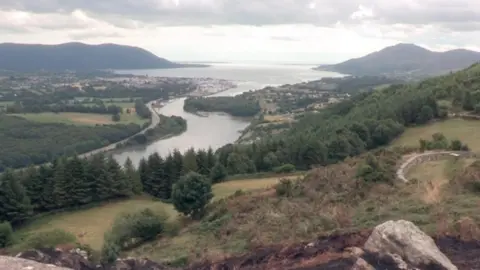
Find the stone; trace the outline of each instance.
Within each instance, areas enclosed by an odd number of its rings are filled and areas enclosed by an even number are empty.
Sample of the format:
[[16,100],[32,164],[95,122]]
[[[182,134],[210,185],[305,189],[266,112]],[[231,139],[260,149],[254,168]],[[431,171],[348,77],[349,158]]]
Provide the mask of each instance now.
[[407,264],[421,269],[427,267],[439,267],[436,269],[458,270],[456,266],[452,264],[450,260],[440,251],[431,237],[427,235],[411,222],[403,220],[397,221],[389,221],[377,226],[372,233],[364,245],[364,249],[370,252],[387,253],[393,256],[397,255]]
[[17,270],[70,270],[73,268],[69,268],[59,267],[54,265],[48,264],[44,264],[30,260],[14,257],[0,256],[0,269]]
[[356,261],[355,265],[353,266],[351,270],[375,270],[375,268],[368,263],[363,259],[362,258],[358,258]]

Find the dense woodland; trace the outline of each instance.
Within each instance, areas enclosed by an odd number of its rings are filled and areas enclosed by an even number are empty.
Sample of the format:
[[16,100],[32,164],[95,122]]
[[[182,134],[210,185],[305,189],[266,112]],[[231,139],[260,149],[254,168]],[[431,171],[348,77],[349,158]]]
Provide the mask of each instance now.
[[18,168],[25,167],[32,164],[41,164],[47,162],[64,155],[73,155],[77,153],[84,153],[124,139],[140,131],[141,127],[135,124],[131,124],[125,125],[121,124],[96,126],[79,126],[51,123],[52,124],[40,123],[26,120],[20,117],[5,115],[0,115],[0,172],[7,168]]
[[244,117],[248,117],[253,116],[260,112],[261,109],[257,101],[252,99],[248,99],[243,95],[232,97],[195,97],[187,98],[184,103],[184,110],[188,112],[192,112],[194,113],[198,111],[209,112],[224,112],[229,114],[233,116]]
[[348,77],[332,78],[323,78],[317,82],[320,82],[326,84],[330,87],[336,92],[353,94],[364,91],[373,91],[376,87],[384,85],[387,86],[393,84],[400,84],[405,82],[399,79],[381,76],[346,76]]

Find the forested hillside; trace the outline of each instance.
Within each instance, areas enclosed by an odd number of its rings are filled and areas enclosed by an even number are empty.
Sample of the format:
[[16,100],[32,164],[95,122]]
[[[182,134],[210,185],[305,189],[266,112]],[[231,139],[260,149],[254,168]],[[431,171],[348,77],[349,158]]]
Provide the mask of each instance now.
[[184,103],[184,110],[188,112],[195,112],[199,111],[208,112],[224,112],[234,116],[242,117],[246,117],[253,116],[260,112],[261,109],[257,101],[248,99],[243,95],[232,97],[194,97],[186,99]]
[[102,147],[111,143],[119,141],[128,137],[140,131],[141,127],[135,124],[124,125],[122,124],[98,126],[79,126],[50,123],[52,124],[34,122],[23,119],[19,117],[4,115],[0,115],[0,172],[7,168],[19,168],[34,164],[41,164],[47,162],[64,155],[73,155],[76,153],[82,153]]

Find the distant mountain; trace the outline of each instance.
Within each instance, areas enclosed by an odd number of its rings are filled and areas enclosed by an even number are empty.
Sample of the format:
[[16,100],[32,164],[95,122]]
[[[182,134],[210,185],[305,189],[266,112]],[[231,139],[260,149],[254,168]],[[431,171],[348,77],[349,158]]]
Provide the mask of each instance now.
[[159,69],[164,68],[199,67],[203,67],[206,65],[194,65],[174,63],[163,58],[161,58],[146,50],[136,47],[111,44],[91,45],[80,43],[69,43],[54,45],[20,44],[10,43],[0,44],[0,70],[27,71],[48,70],[52,71],[67,70],[87,70],[110,69]]
[[331,71],[359,76],[364,75],[381,75],[406,77],[413,76],[437,75],[465,68],[476,62],[480,61],[480,52],[472,51],[461,49],[444,52],[434,52],[413,44],[398,44],[367,55],[363,57],[353,59],[334,65],[323,65],[314,69],[319,70]]

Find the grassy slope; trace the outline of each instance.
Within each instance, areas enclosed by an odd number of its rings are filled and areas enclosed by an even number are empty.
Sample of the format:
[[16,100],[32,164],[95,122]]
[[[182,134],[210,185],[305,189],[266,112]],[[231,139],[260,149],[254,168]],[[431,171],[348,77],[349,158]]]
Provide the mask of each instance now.
[[144,256],[161,261],[170,261],[185,258],[191,261],[208,258],[215,259],[230,255],[239,254],[256,247],[272,244],[286,244],[310,240],[316,236],[337,231],[347,231],[370,228],[390,219],[404,219],[411,220],[427,232],[434,233],[452,225],[456,221],[463,217],[468,216],[480,223],[479,196],[469,192],[454,192],[450,185],[454,175],[458,175],[473,160],[441,161],[425,164],[411,172],[411,177],[422,177],[418,182],[413,181],[407,185],[367,184],[355,177],[359,160],[351,158],[348,162],[314,170],[304,179],[298,182],[303,191],[302,195],[290,198],[278,198],[273,190],[231,197],[216,203],[209,215],[201,223],[192,224],[175,237],[166,237],[156,242],[147,244],[133,250],[130,254],[136,256]]
[[93,125],[100,124],[135,123],[141,125],[148,120],[141,119],[135,114],[130,114],[122,113],[120,122],[112,122],[112,116],[107,114],[76,113],[53,113],[47,112],[45,113],[37,113],[17,114],[13,114],[22,117],[28,120],[44,123],[59,123],[79,125]]
[[424,139],[431,140],[433,134],[439,132],[444,134],[449,139],[459,139],[470,147],[473,151],[480,151],[480,135],[480,121],[457,119],[449,119],[449,120],[438,122],[424,126],[416,127],[407,129],[398,139],[393,142],[393,146],[419,146],[419,140]]
[[[75,234],[80,242],[89,245],[94,249],[99,250],[103,243],[103,235],[110,227],[114,219],[119,213],[147,207],[157,211],[165,211],[173,221],[177,217],[177,213],[171,204],[166,204],[159,201],[155,201],[147,197],[143,198],[134,198],[129,200],[107,203],[100,206],[89,209],[51,215],[40,218],[20,230],[19,233],[26,236],[31,233],[59,228]],[[279,178],[275,177],[260,179],[237,180],[226,182],[214,185],[213,190],[215,196],[213,200],[216,200],[227,197],[233,194],[238,190],[248,191],[262,189],[269,187],[278,182]],[[83,237],[78,236],[85,233]],[[289,176],[292,178],[297,176]]]

